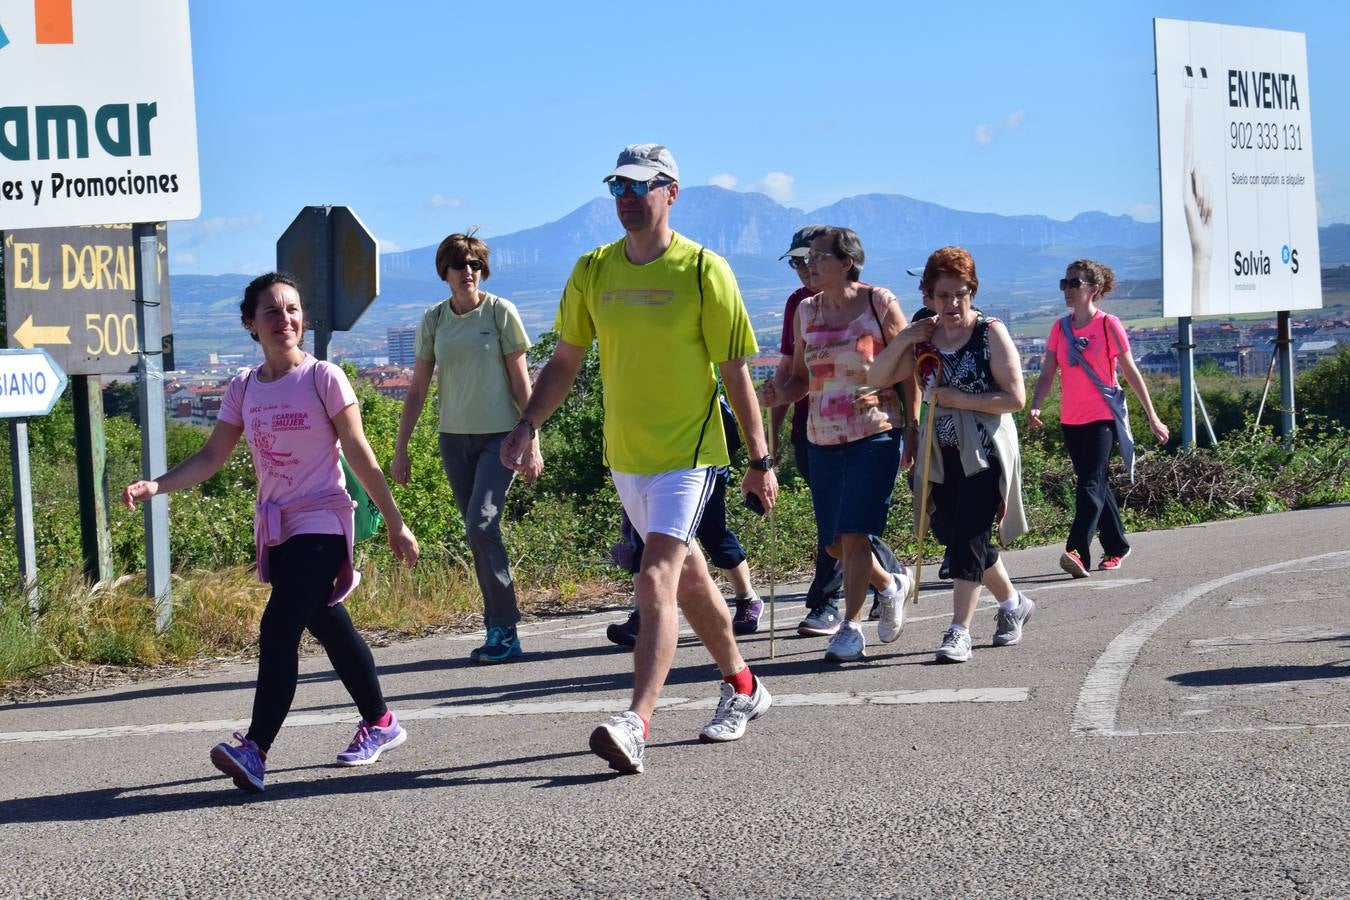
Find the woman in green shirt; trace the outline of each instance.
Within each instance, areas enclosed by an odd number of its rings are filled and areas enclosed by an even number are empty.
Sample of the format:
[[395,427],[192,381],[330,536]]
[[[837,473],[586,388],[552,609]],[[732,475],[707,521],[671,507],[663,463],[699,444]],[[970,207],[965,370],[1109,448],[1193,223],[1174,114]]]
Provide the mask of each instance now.
[[[516,628],[520,615],[500,525],[507,490],[515,474],[498,460],[502,440],[513,429],[532,392],[525,355],[530,345],[516,307],[508,301],[479,289],[490,275],[488,246],[472,234],[455,233],[442,240],[435,257],[436,273],[450,287],[450,297],[426,310],[416,333],[416,361],[400,424],[390,475],[401,485],[411,479],[407,445],[422,410],[433,375],[437,377],[440,457],[465,527],[479,585],[484,597],[487,640],[469,655],[479,663],[503,662],[522,655]],[[537,477],[543,463],[535,435],[523,473],[529,482]]]

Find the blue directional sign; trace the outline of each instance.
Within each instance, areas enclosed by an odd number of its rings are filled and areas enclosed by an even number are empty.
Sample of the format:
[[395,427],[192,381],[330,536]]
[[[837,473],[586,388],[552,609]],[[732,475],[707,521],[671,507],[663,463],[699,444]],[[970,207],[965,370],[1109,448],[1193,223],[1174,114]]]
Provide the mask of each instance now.
[[39,348],[30,350],[14,349],[0,350],[0,418],[13,418],[43,416],[50,412],[66,387],[67,376],[46,351]]

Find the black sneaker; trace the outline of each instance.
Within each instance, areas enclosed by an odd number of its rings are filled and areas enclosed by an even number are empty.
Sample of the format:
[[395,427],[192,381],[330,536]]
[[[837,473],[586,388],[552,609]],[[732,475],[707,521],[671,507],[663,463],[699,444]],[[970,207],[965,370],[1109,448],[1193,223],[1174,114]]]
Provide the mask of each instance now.
[[640,626],[640,613],[635,609],[624,623],[611,623],[607,628],[606,637],[614,644],[631,648],[635,646]]

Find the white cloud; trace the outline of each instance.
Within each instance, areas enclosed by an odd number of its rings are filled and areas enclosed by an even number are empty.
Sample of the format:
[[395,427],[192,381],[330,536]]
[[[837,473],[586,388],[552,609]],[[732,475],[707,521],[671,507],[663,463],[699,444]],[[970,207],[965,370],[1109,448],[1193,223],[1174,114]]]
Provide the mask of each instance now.
[[195,267],[198,262],[198,258],[196,254],[185,252],[175,252],[172,257],[172,261],[173,265],[181,267]]
[[1158,220],[1159,216],[1159,211],[1157,205],[1153,203],[1141,202],[1130,209],[1128,214],[1133,218],[1142,222],[1154,222]]
[[461,198],[435,193],[427,201],[427,206],[434,209],[445,208],[458,208],[462,206],[463,202]]
[[708,181],[709,184],[730,190],[735,188],[738,182],[736,177],[727,173],[721,173],[711,177]]
[[238,230],[262,222],[262,215],[259,211],[250,215],[227,217],[213,217],[202,220],[200,224],[203,237],[212,238],[228,232]]
[[769,172],[758,182],[750,188],[764,193],[779,203],[788,203],[796,197],[795,178],[791,175],[781,172]]
[[1024,110],[1019,109],[1010,113],[995,123],[982,123],[977,125],[974,130],[974,138],[977,143],[983,145],[990,145],[1002,132],[1019,127],[1024,117]]
[[378,239],[378,252],[383,253],[394,253],[401,252],[402,248],[394,242],[386,239]]

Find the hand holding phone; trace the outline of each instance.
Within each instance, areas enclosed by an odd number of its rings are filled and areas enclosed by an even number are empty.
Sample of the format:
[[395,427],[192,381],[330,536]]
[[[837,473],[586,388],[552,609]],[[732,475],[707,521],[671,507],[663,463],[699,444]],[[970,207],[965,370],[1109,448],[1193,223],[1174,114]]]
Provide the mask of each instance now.
[[762,500],[757,494],[751,492],[744,495],[744,502],[746,507],[758,516],[764,516],[766,513]]

